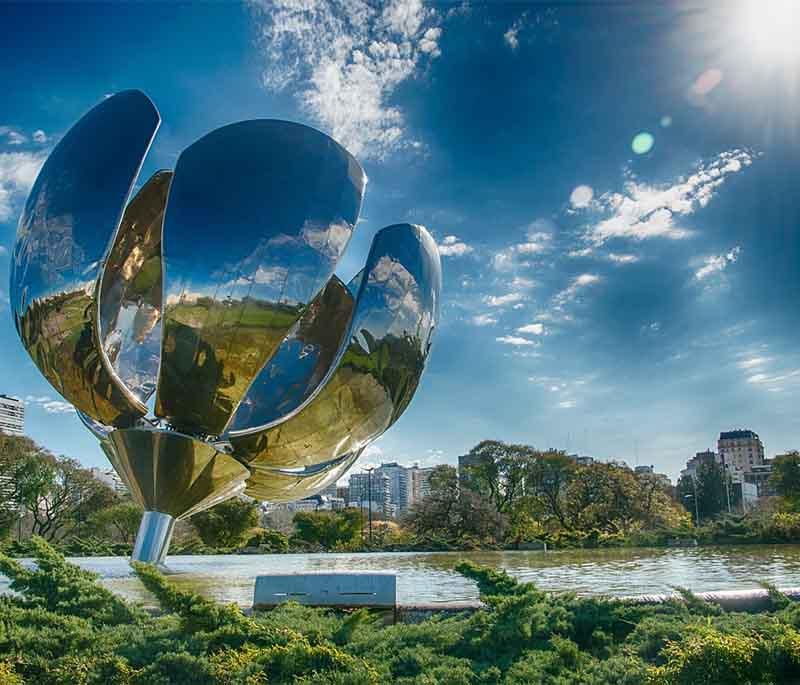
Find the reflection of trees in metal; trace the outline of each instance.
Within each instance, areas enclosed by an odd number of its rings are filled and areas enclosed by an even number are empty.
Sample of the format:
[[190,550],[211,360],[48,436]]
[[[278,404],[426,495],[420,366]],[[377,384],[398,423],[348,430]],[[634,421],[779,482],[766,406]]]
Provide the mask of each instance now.
[[[365,269],[347,285],[332,275],[357,223],[366,179],[357,161],[329,137],[305,126],[272,120],[240,122],[210,133],[181,153],[175,171],[158,171],[124,207],[160,118],[150,100],[136,90],[107,98],[73,127],[53,150],[33,188],[20,222],[11,277],[11,300],[17,329],[28,352],[47,379],[76,409],[146,511],[134,554],[153,560],[163,559],[174,522],[246,488],[251,496],[280,502],[307,496],[343,476],[367,444],[387,430],[405,410],[420,382],[437,317],[441,274],[437,247],[425,228],[404,224],[387,227],[376,234]],[[152,414],[144,404],[154,394]]]

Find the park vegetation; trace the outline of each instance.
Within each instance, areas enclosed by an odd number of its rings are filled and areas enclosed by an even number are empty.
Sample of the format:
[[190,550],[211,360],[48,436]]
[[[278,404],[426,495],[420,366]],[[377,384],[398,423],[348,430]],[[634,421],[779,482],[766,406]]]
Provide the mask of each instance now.
[[0,597],[0,684],[5,685],[256,685],[267,684],[324,685],[376,685],[383,682],[404,685],[635,685],[720,685],[800,682],[800,606],[770,587],[770,610],[757,614],[726,612],[685,591],[662,605],[645,605],[601,598],[581,598],[571,594],[547,594],[508,575],[463,562],[457,570],[476,582],[485,607],[475,611],[408,624],[386,625],[383,616],[366,611],[334,612],[287,603],[271,611],[247,615],[234,605],[222,605],[178,588],[151,566],[137,564],[134,570],[160,606],[160,612],[147,612],[104,589],[92,574],[68,563],[40,537],[32,539],[37,566],[31,569],[0,553],[0,571],[10,578],[16,595]]
[[[364,510],[276,512],[263,516],[254,501],[244,498],[228,500],[179,524],[170,553],[179,554],[393,551],[487,549],[517,549],[667,545],[781,543],[800,541],[800,454],[790,454],[775,460],[773,478],[778,497],[769,498],[759,510],[743,514],[727,512],[730,496],[722,469],[714,463],[700,466],[694,479],[682,478],[674,488],[665,477],[651,473],[637,473],[621,463],[578,464],[563,452],[486,440],[470,450],[471,465],[459,471],[448,465],[437,466],[430,475],[428,495],[397,520],[368,520]],[[0,435],[0,474],[7,475],[0,490],[0,548],[14,557],[31,555],[30,536],[38,535],[69,556],[130,555],[142,510],[128,496],[117,494],[74,460],[50,454],[27,438]]]

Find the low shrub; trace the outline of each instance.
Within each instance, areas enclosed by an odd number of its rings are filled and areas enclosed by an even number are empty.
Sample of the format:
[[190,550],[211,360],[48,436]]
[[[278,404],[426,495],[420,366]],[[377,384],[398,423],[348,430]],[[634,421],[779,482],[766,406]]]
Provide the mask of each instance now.
[[419,624],[386,626],[368,611],[336,612],[287,603],[273,610],[248,616],[234,605],[222,605],[176,587],[154,567],[136,564],[136,573],[161,606],[160,615],[147,614],[99,586],[92,575],[68,563],[44,541],[34,539],[31,548],[37,567],[29,570],[7,556],[0,555],[0,571],[9,577],[17,594],[0,598],[0,685],[168,685],[172,684],[247,685],[370,685],[380,683],[407,685],[574,685],[632,685],[646,682],[661,685],[800,682],[800,607],[771,588],[772,610],[761,614],[726,613],[683,590],[682,597],[654,607],[569,594],[549,595],[504,573],[463,562],[457,569],[478,584],[486,608],[468,615],[434,618]]

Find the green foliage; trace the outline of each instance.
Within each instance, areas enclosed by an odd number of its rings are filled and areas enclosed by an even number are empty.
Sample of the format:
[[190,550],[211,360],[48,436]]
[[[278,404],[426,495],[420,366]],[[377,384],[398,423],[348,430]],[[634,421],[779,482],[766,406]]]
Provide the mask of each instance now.
[[777,493],[785,498],[790,505],[795,508],[800,506],[800,453],[796,452],[789,452],[791,453],[777,456],[773,461],[771,481]]
[[773,589],[773,610],[757,615],[724,612],[699,601],[688,592],[664,605],[646,606],[598,598],[580,598],[570,594],[549,595],[502,572],[463,563],[457,569],[478,583],[485,608],[469,614],[427,620],[418,624],[385,626],[365,609],[350,613],[321,610],[288,603],[268,612],[247,616],[235,606],[221,606],[198,595],[177,589],[154,567],[138,564],[135,571],[159,602],[163,614],[155,616],[137,610],[98,586],[91,575],[65,562],[50,546],[38,538],[34,542],[37,570],[27,570],[7,557],[0,557],[0,570],[11,578],[18,596],[0,597],[0,685],[172,685],[176,684],[241,685],[369,685],[388,682],[403,685],[637,685],[768,684],[800,681],[800,607]]
[[204,543],[209,546],[223,548],[235,548],[242,544],[250,530],[258,525],[258,510],[254,501],[240,498],[235,498],[223,502],[209,509],[194,515],[191,520]]
[[245,548],[258,548],[259,553],[285,553],[289,551],[289,540],[287,536],[277,530],[265,529],[261,529],[250,537],[245,544]]
[[324,549],[329,550],[348,545],[359,539],[363,524],[362,513],[357,509],[346,509],[339,512],[326,511],[308,512],[297,512],[293,519],[296,531],[292,541],[318,546]]

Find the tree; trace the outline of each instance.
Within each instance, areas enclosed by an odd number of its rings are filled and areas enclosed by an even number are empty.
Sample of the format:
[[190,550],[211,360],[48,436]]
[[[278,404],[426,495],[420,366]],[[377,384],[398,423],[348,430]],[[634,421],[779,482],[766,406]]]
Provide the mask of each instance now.
[[795,451],[790,453],[778,456],[774,459],[772,469],[771,481],[777,493],[786,499],[788,504],[796,509],[800,503],[800,453]]
[[358,509],[346,509],[338,512],[327,511],[305,512],[297,512],[294,517],[295,532],[294,539],[306,543],[320,546],[327,550],[352,543],[358,539],[363,524],[361,513]]
[[142,509],[133,502],[120,502],[99,511],[92,516],[90,523],[102,534],[108,535],[110,530],[122,542],[126,544],[133,544],[142,518]]
[[507,444],[500,441],[487,440],[480,443],[470,450],[469,454],[475,462],[467,466],[461,482],[478,493],[488,498],[494,505],[498,512],[505,513],[510,509],[517,498],[523,496],[527,476],[533,462],[539,453],[533,447],[517,444]]
[[562,528],[571,529],[571,523],[567,516],[566,505],[566,489],[575,476],[577,469],[576,463],[563,452],[552,450],[543,453],[539,453],[528,471],[528,477],[526,483],[526,491],[532,498],[538,513],[545,523],[554,523]]
[[[689,474],[681,476],[676,487],[676,495],[689,513],[696,518],[696,510],[700,517],[700,520],[712,518],[727,510],[727,480],[728,476],[721,465],[714,462],[700,464],[697,468],[694,478]],[[697,503],[695,507],[695,497]]]
[[55,474],[47,452],[27,437],[11,436],[0,433],[0,474],[6,477],[0,485],[0,538],[6,537],[15,521],[41,498],[51,487]]
[[234,498],[223,502],[209,509],[194,515],[191,520],[204,544],[212,547],[231,548],[241,545],[252,528],[256,527],[259,521],[257,504],[252,500],[239,498]]
[[439,465],[432,471],[429,480],[430,494],[413,507],[406,518],[406,524],[417,537],[428,541],[438,539],[448,542],[458,542],[466,540],[489,542],[497,542],[503,539],[506,526],[506,518],[487,497],[467,487],[460,488],[458,474],[454,467],[447,465]]

